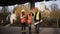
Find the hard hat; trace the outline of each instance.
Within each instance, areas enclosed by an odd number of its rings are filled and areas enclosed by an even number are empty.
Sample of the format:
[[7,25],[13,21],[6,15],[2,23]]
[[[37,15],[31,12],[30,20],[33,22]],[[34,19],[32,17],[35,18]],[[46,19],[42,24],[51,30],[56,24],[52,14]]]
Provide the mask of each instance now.
[[22,9],[21,12],[22,10],[22,12],[26,10]]

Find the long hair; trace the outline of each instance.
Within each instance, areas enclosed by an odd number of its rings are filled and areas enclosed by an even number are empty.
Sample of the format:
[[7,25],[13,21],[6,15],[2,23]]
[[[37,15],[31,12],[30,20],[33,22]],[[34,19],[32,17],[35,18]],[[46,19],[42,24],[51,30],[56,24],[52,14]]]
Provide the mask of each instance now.
[[25,12],[22,12],[22,16],[25,15]]

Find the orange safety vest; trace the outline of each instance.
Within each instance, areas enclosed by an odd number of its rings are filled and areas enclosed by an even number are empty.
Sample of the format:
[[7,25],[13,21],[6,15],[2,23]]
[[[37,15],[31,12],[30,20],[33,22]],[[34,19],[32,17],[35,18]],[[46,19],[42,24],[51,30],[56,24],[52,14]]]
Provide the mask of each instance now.
[[20,16],[23,17],[21,19],[21,23],[25,23],[26,22],[26,18],[24,16]]
[[31,24],[33,22],[32,15],[33,14],[29,15],[28,13],[28,24]]

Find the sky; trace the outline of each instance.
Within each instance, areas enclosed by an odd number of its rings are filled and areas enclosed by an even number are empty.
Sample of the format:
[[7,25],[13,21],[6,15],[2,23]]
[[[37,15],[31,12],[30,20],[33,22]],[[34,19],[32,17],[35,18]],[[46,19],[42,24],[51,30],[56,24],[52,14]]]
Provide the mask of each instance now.
[[14,8],[14,6],[7,6],[9,7],[9,11],[12,11]]
[[[43,2],[47,7],[48,8],[50,9],[50,5],[53,3],[56,3],[57,4],[59,9],[60,9],[60,0],[56,0],[58,1],[43,1]],[[36,8],[37,6],[40,10],[40,2],[36,2],[35,5]],[[9,10],[10,11],[14,9],[14,6],[8,6]],[[0,11],[2,8],[3,7],[0,7]]]
[[[47,1],[43,2],[45,1],[42,2],[46,5],[47,8],[52,9],[50,8],[52,3],[53,3],[57,4],[59,9],[60,9],[60,0],[58,1]],[[36,8],[37,6],[40,10],[40,2],[36,2],[35,5]]]

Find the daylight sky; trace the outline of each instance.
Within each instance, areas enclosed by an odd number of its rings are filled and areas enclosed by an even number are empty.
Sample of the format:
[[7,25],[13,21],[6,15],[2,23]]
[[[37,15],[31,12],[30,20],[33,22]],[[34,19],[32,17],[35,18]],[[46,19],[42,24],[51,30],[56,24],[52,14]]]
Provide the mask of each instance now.
[[[44,2],[43,0],[43,2],[47,7],[48,8],[50,9],[50,5],[53,3],[57,4],[59,9],[60,9],[60,1],[46,1]],[[35,5],[36,8],[37,6],[40,10],[40,2],[36,2]]]
[[[56,3],[57,4],[59,9],[60,9],[60,0],[56,0],[58,1],[47,1],[43,2],[45,1],[42,2],[50,9],[50,6],[52,3]],[[35,5],[36,8],[37,6],[40,10],[40,2],[36,2]],[[8,7],[10,12],[12,10],[14,9],[14,6],[10,6]],[[2,8],[3,7],[0,7],[0,11]]]

